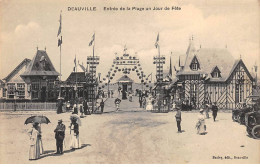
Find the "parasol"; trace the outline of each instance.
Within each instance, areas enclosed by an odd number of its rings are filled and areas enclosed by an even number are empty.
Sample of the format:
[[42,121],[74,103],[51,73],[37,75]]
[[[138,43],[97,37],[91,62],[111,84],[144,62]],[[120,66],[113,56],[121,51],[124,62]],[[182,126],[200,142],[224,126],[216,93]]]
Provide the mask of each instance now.
[[70,119],[71,120],[76,120],[76,122],[80,127],[81,125],[81,121],[80,117],[76,114],[71,114]]
[[45,116],[32,116],[28,118],[27,118],[24,124],[35,123],[36,122],[40,124],[45,123],[46,124],[50,123],[50,120]]

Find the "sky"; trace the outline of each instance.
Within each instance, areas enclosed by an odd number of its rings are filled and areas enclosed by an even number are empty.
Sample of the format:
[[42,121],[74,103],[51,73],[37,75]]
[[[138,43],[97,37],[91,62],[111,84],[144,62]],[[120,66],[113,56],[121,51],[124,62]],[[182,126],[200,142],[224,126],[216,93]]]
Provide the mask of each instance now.
[[[160,38],[159,42],[161,55],[165,55],[166,59],[165,70],[169,67],[169,57],[171,56],[174,65],[178,61],[178,57],[186,52],[189,42],[189,38],[193,35],[196,48],[225,48],[225,46],[236,60],[241,57],[250,71],[255,64],[260,65],[260,45],[259,41],[260,33],[259,16],[260,2],[256,0],[198,0],[194,1],[184,0],[126,0],[122,1],[116,0],[42,0],[38,1],[30,0],[0,0],[0,79],[6,77],[20,62],[26,58],[32,59],[35,55],[38,47],[41,50],[46,50],[56,70],[59,72],[60,55],[57,43],[57,35],[59,24],[59,17],[61,9],[62,11],[62,34],[63,38],[62,51],[62,80],[65,80],[73,70],[75,54],[80,63],[86,65],[87,56],[92,55],[92,47],[88,46],[92,36],[95,32],[95,54],[100,57],[100,63],[97,69],[97,73],[101,73],[101,78],[105,77],[112,64],[115,54],[122,55],[125,44],[130,55],[137,53],[145,74],[155,73],[155,66],[153,63],[153,58],[158,52],[154,45],[159,32]],[[128,7],[166,7],[179,6],[182,10],[156,11],[104,11],[103,7]],[[96,7],[98,11],[68,11],[68,7]],[[116,82],[117,78],[122,77],[122,72],[120,76],[118,73],[112,82]],[[136,75],[130,74],[131,78],[138,82]]]

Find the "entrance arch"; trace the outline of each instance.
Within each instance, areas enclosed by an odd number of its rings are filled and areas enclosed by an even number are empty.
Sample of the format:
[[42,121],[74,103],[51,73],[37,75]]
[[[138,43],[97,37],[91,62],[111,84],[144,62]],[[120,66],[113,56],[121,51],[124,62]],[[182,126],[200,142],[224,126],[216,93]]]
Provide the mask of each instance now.
[[[126,76],[132,72],[133,73],[135,72],[141,82],[144,86],[148,88],[150,86],[147,84],[152,82],[150,79],[148,82],[148,80],[151,75],[145,75],[139,59],[137,55],[132,56],[128,54],[126,52],[121,56],[117,56],[117,53],[113,61],[113,63],[111,66],[111,67],[107,73],[106,77],[102,80],[99,82],[103,84],[102,87],[103,88],[109,84],[114,78],[116,74],[117,73],[121,72]],[[124,52],[126,50],[125,48]]]

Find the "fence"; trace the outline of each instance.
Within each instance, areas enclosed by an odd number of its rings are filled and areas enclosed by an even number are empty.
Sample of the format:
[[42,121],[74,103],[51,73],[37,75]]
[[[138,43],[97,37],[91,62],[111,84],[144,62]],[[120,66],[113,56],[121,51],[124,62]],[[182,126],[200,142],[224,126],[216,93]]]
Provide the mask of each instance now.
[[168,113],[169,111],[169,106],[165,105],[161,105],[160,107],[160,111],[159,112],[158,105],[153,105],[153,110],[150,112],[157,113]]
[[25,111],[35,111],[52,110],[56,110],[57,108],[57,103],[41,102],[15,102],[17,103],[11,102],[6,102],[4,103],[0,103],[0,111],[12,111],[16,110],[16,111],[20,110]]

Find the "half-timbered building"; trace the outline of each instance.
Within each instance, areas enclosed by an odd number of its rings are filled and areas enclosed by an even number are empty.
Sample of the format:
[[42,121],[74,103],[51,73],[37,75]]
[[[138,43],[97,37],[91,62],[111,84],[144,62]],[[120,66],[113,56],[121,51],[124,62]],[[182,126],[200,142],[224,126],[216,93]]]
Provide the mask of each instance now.
[[200,108],[204,106],[202,104],[216,102],[219,108],[228,109],[241,108],[248,99],[247,97],[252,94],[252,88],[254,79],[249,72],[242,59],[235,60],[227,49],[228,48],[220,49],[211,49],[205,48],[195,49],[194,45],[193,40],[191,40],[185,56],[185,60],[182,65],[179,69],[176,74],[176,79],[173,79],[174,83],[172,83],[172,89],[174,93],[175,99],[179,99],[183,101],[187,101],[191,104],[196,108]]

